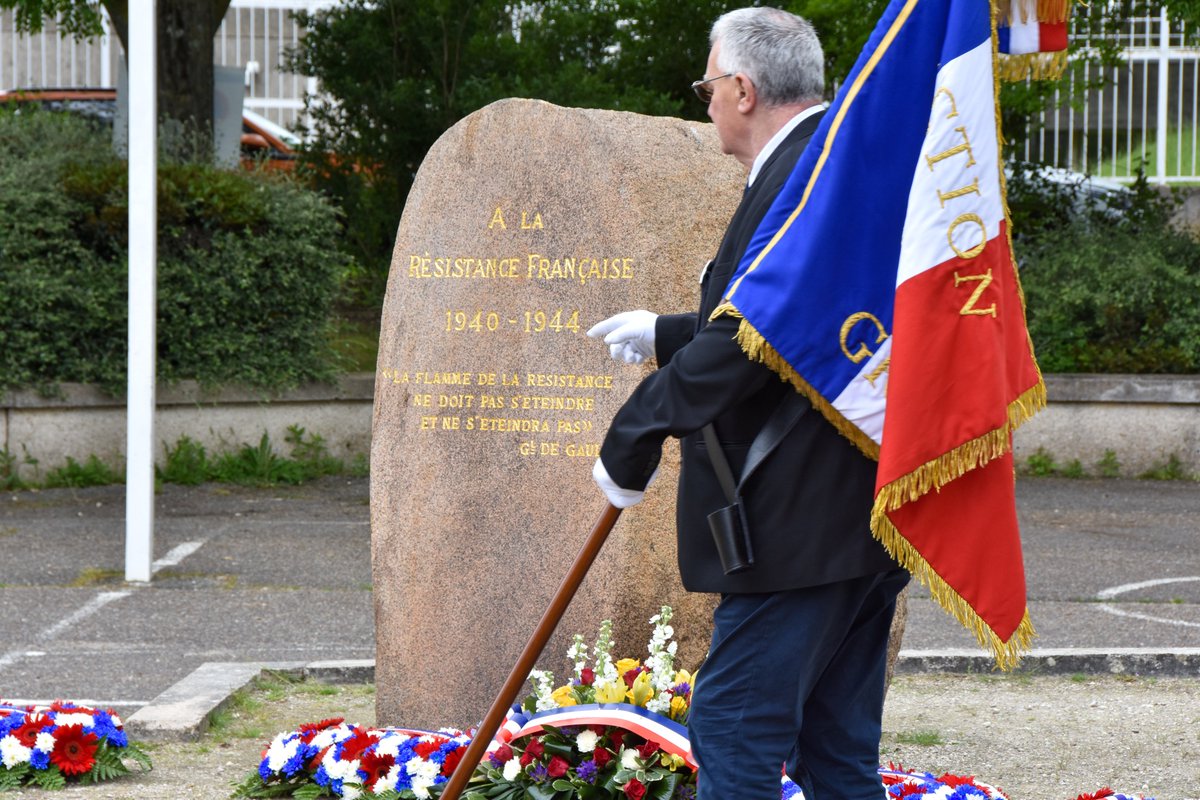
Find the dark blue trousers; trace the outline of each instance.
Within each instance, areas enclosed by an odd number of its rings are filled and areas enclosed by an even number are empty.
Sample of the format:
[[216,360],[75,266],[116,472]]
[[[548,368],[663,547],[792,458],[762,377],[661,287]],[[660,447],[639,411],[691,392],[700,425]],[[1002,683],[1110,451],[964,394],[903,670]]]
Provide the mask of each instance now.
[[886,645],[897,596],[909,579],[908,572],[899,569],[840,582],[777,593],[724,595],[715,612],[711,651],[699,671],[688,726],[692,749],[699,763],[699,800],[779,800],[782,768],[804,789],[806,800],[881,800],[886,797],[877,773],[885,683]]

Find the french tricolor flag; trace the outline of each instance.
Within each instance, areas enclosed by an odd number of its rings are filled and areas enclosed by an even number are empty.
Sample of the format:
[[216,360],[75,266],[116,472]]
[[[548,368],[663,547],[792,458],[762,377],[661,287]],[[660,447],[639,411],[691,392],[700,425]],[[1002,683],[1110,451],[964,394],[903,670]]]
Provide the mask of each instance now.
[[[1018,55],[1066,50],[1068,43],[1066,14],[1069,9],[1060,7],[1046,8],[1049,4],[1032,3],[1027,0],[1008,0],[1006,12],[1002,16],[997,29],[998,50],[1001,54]],[[1054,6],[1062,6],[1066,4],[1058,3]]]
[[879,464],[871,531],[995,656],[1000,667],[1013,666],[1034,633],[1026,608],[1024,576],[1014,496],[1011,432],[1045,403],[1045,390],[1025,327],[1023,302],[1012,255],[1000,157],[994,44],[998,11],[989,0],[893,0],[759,230],[718,312],[742,317],[738,339],[750,357],[763,361],[805,394],[834,426]]

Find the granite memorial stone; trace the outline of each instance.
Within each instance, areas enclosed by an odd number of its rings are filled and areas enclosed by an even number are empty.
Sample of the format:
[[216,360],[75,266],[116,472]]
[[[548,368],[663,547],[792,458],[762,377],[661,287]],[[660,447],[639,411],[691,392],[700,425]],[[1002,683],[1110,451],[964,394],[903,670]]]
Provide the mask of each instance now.
[[[412,726],[470,725],[482,718],[606,502],[589,476],[610,418],[650,368],[618,364],[585,331],[618,311],[643,308],[665,313],[693,309],[700,270],[715,249],[740,196],[745,170],[721,151],[712,125],[628,113],[560,108],[540,101],[505,100],[472,114],[447,131],[431,149],[416,177],[400,223],[383,313],[373,421],[371,508],[377,640],[377,706],[379,722]],[[664,603],[674,606],[680,668],[695,668],[706,650],[712,597],[684,593],[677,575],[674,536],[677,448],[669,444],[659,476],[642,504],[624,513],[538,664],[569,679],[566,651],[575,632],[592,641],[602,619],[613,619],[617,656],[645,657],[651,617]]]

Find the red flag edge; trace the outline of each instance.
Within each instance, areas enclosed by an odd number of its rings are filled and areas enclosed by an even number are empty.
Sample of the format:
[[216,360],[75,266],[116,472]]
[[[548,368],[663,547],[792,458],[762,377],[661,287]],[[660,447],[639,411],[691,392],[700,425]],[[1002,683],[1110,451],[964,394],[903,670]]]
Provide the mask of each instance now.
[[957,619],[961,625],[974,634],[982,648],[991,652],[998,668],[1003,671],[1012,670],[1018,665],[1023,654],[1029,652],[1036,633],[1027,608],[1019,625],[1007,641],[1001,639],[965,599],[946,582],[907,540],[883,513],[876,519],[873,511],[872,532],[892,557],[922,585],[928,588],[932,596],[944,610]]

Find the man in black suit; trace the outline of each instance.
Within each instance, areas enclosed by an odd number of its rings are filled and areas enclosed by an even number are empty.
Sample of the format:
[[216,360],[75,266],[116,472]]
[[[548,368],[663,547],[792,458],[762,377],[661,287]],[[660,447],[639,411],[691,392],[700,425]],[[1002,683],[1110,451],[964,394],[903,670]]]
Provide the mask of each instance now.
[[[700,800],[774,800],[780,796],[780,766],[804,788],[807,800],[877,800],[884,796],[877,772],[887,639],[897,595],[908,579],[868,530],[876,466],[767,367],[748,358],[736,341],[739,319],[725,315],[710,321],[759,224],[814,133],[823,113],[823,55],[813,27],[804,19],[772,8],[747,8],[725,14],[714,24],[705,76],[693,85],[715,124],[723,150],[750,169],[745,194],[702,278],[699,313],[658,316],[648,311],[625,312],[595,325],[588,335],[603,338],[614,358],[634,364],[654,356],[659,367],[638,386],[613,420],[594,468],[595,479],[612,504],[625,508],[638,502],[657,468],[666,436],[680,437],[682,458],[677,507],[678,556],[682,580],[687,590],[720,593],[710,652],[700,671],[689,721],[689,735],[700,766]],[[710,422],[732,473],[754,564],[740,571],[727,570],[715,545],[708,515],[729,504],[701,431]]]

